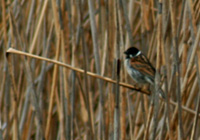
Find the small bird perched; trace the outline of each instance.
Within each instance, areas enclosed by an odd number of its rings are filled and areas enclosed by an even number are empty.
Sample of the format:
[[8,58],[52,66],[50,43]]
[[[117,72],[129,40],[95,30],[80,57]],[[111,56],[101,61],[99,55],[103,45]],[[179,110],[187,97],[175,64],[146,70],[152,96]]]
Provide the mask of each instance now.
[[[152,86],[156,85],[155,84],[155,69],[152,65],[148,59],[141,51],[134,47],[132,47],[128,49],[123,53],[126,55],[125,64],[126,69],[128,73],[134,81],[140,84],[145,84],[149,83]],[[161,88],[160,90],[159,88],[159,92],[164,99],[165,97],[165,95]]]

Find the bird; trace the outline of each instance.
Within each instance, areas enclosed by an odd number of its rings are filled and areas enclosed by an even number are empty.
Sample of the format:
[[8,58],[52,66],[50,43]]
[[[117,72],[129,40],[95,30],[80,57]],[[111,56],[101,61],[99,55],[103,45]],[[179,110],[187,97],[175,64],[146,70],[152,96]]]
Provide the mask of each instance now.
[[[150,62],[148,58],[139,50],[135,47],[129,47],[124,53],[126,56],[124,62],[125,68],[130,76],[136,83],[141,84],[150,84],[152,86],[156,85],[155,84],[155,75],[156,71],[152,64]],[[161,97],[165,99],[165,95],[162,89],[160,88],[159,87],[159,92],[161,96]]]

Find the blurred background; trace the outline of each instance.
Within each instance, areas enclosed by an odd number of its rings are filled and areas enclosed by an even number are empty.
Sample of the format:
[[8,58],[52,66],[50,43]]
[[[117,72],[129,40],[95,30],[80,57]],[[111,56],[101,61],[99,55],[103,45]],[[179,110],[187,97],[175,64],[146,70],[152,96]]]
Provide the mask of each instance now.
[[[200,0],[194,0],[115,0],[28,0],[0,0],[0,7],[0,129],[0,140],[25,140],[40,139],[53,140],[57,139],[66,140],[105,140],[120,139],[124,140],[149,139],[200,139],[199,104],[200,92],[199,94],[200,80],[199,70],[200,62],[200,27]],[[124,51],[131,46],[135,46],[143,52],[149,59],[158,72],[157,82],[167,94],[166,102],[156,96],[148,96],[143,93],[118,85],[122,82],[136,86],[134,87],[149,89],[141,85],[137,85],[127,74],[124,68]],[[46,58],[59,61],[77,68],[116,80],[117,84],[110,83],[104,80],[57,65],[22,55],[18,55],[5,52],[11,48]]]

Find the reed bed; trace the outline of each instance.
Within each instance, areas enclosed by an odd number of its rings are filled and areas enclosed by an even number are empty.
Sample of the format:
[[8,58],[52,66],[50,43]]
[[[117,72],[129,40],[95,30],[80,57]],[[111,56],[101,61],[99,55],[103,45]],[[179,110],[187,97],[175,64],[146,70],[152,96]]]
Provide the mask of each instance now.
[[[43,139],[50,140],[60,139],[65,140],[116,140],[165,139],[188,139],[195,140],[200,139],[200,88],[200,0],[180,0],[176,1],[170,0],[108,0],[65,0],[28,0],[1,0],[0,9],[0,106],[0,140],[19,140],[32,139],[39,140]],[[135,83],[126,72],[124,65],[124,51],[132,45],[141,50],[149,59],[156,69],[156,83],[155,90],[151,90],[148,86]],[[167,95],[165,100],[159,97],[156,91],[160,86]]]

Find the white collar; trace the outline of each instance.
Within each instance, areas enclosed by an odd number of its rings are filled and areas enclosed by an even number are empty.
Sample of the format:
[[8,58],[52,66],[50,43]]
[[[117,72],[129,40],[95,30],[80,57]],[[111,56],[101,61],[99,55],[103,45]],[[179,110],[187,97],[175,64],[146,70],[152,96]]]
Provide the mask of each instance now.
[[139,52],[135,55],[137,56],[141,54],[141,51],[137,51]]

